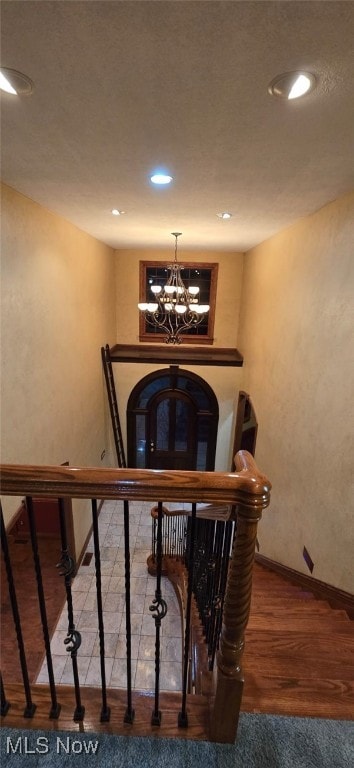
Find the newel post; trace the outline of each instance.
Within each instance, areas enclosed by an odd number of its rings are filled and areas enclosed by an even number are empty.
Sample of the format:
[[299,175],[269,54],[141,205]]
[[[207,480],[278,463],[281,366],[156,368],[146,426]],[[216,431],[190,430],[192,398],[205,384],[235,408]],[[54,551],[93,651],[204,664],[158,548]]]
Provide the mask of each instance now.
[[241,502],[237,504],[236,525],[236,534],[228,574],[223,614],[223,620],[214,679],[214,690],[212,700],[210,731],[211,739],[218,742],[233,743],[236,737],[243,687],[242,659],[244,648],[244,638],[250,612],[252,585],[252,576],[258,523],[262,515],[262,511],[269,503],[270,482],[259,473],[254,461],[249,452],[241,451],[236,458],[236,469],[241,469],[240,476],[245,480],[240,489]]

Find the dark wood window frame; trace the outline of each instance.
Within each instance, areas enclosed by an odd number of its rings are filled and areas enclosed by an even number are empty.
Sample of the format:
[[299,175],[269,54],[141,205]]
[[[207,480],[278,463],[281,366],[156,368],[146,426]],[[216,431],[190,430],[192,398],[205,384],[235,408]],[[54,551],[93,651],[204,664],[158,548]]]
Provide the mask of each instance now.
[[[216,299],[218,268],[218,263],[198,262],[180,262],[180,266],[190,269],[206,270],[210,270],[210,286],[209,303],[210,307],[208,315],[208,332],[204,335],[191,335],[187,333],[183,334],[182,339],[182,344],[191,344],[195,345],[206,344],[212,345],[214,341],[214,328]],[[139,301],[143,302],[147,301],[147,268],[152,267],[164,268],[164,262],[160,261],[140,261],[139,268]],[[139,311],[139,341],[143,342],[164,344],[163,338],[161,338],[146,326],[143,313]]]

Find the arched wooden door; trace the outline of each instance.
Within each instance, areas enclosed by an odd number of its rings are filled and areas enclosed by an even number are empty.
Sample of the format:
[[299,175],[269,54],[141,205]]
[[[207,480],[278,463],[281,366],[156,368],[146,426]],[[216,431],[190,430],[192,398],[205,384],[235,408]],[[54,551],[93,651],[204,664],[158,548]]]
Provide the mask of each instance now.
[[218,417],[218,406],[216,397],[210,386],[195,374],[172,365],[171,368],[150,374],[140,381],[133,390],[129,398],[127,410],[128,446],[128,465],[141,468],[167,469],[214,470]]

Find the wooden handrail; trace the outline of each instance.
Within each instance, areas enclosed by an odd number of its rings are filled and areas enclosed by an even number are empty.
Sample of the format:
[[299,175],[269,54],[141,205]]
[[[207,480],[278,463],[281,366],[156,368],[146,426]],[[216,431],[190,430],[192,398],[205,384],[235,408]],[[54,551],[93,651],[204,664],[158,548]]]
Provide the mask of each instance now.
[[28,495],[39,497],[56,497],[141,500],[146,501],[155,501],[159,499],[172,502],[184,501],[197,502],[221,502],[234,505],[241,503],[251,504],[253,508],[261,510],[269,505],[270,484],[267,478],[259,472],[252,456],[246,451],[240,451],[235,459],[237,471],[233,473],[184,471],[176,470],[154,470],[91,468],[59,466],[13,465],[0,465],[1,491],[3,495],[15,496]]
[[247,625],[251,601],[252,573],[257,527],[262,511],[269,505],[271,484],[264,474],[260,473],[251,454],[243,450],[235,456],[236,473],[128,469],[78,468],[62,466],[28,466],[0,465],[1,493],[6,496],[30,496],[39,497],[131,500],[173,502],[206,502],[214,505],[229,504],[237,523],[233,551],[229,568],[223,615],[223,623],[215,673],[210,715],[210,736],[213,741],[231,742],[235,740],[243,686],[242,661],[245,629]]

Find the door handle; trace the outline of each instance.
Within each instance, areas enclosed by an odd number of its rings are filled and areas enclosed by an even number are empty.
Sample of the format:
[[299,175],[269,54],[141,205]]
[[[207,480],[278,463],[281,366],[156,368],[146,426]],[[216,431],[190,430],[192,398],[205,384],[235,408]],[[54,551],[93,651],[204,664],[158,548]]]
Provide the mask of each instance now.
[[154,452],[155,448],[155,445],[153,441],[151,439],[150,444],[150,452]]

